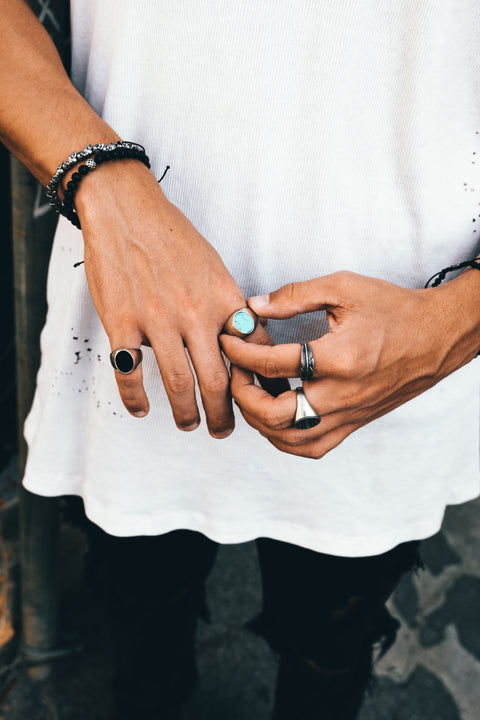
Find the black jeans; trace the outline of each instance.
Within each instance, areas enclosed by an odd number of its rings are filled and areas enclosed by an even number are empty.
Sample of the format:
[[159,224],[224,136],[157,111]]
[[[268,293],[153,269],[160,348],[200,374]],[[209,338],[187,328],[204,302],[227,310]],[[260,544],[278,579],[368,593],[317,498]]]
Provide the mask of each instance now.
[[[390,617],[385,604],[403,573],[420,565],[417,542],[405,543],[382,555],[362,558],[345,558],[326,555],[285,543],[261,538],[257,542],[263,589],[263,610],[249,626],[265,638],[278,655],[279,664],[273,720],[352,720],[356,718],[371,676],[373,647],[378,642],[385,651],[393,642],[399,622]],[[181,706],[194,690],[197,678],[195,655],[195,632],[198,618],[207,616],[204,583],[214,563],[218,545],[199,533],[181,530],[155,537],[115,538],[94,527],[92,532],[93,552],[100,561],[112,619],[115,660],[115,692],[120,717],[153,720],[181,717]]]

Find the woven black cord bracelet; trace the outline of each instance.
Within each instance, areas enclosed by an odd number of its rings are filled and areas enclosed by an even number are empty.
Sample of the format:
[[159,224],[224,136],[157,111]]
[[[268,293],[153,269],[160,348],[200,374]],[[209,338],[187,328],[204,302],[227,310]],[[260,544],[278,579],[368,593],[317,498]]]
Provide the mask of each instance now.
[[448,267],[443,269],[435,274],[429,279],[425,285],[425,288],[431,287],[435,287],[441,284],[445,278],[448,273],[470,267],[475,269],[480,270],[480,259],[471,259]]
[[[463,269],[467,267],[475,269],[480,270],[480,259],[471,259],[448,267],[443,269],[431,277],[426,283],[425,288],[430,287],[430,283],[434,280],[431,287],[435,287],[441,284],[447,274],[454,271]],[[476,357],[480,357],[480,350],[476,356]]]

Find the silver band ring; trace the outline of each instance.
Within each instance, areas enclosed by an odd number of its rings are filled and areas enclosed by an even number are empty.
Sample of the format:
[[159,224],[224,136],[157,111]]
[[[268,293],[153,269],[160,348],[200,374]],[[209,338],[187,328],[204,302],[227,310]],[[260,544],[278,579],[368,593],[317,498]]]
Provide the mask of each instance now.
[[307,381],[312,379],[314,372],[314,359],[312,349],[308,343],[304,343],[301,347],[301,355],[300,378],[303,381]]
[[308,401],[302,388],[296,388],[297,398],[297,405],[293,424],[296,429],[309,429],[314,427],[320,423],[321,419],[320,417],[311,406]]
[[129,374],[139,367],[142,362],[143,356],[142,350],[139,348],[120,348],[110,353],[110,360],[113,367],[116,371],[122,374]]
[[223,328],[224,333],[242,338],[246,337],[254,331],[258,324],[258,317],[248,306],[237,310],[230,315],[226,321]]

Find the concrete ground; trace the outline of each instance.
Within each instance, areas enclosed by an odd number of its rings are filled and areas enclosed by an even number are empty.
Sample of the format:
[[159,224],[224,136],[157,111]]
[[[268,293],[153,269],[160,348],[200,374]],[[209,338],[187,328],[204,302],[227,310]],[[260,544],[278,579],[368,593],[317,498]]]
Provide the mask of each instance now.
[[[418,575],[404,579],[391,601],[391,612],[403,621],[397,643],[377,665],[374,691],[367,700],[359,720],[480,720],[480,501],[449,509],[441,532],[424,543],[423,553],[426,569]],[[199,687],[185,714],[185,720],[268,720],[271,705],[276,663],[264,641],[252,635],[243,625],[258,611],[260,601],[259,582],[254,545],[250,544],[222,547],[208,586],[212,623],[200,626],[198,649],[201,678]],[[56,665],[49,681],[32,685],[20,667],[12,668],[9,688],[4,697],[2,720],[107,720],[111,708],[110,683],[111,667],[107,624],[101,606],[79,585],[82,537],[77,530],[68,527],[64,529],[62,544],[65,618],[69,624],[79,624],[84,631],[85,651]]]

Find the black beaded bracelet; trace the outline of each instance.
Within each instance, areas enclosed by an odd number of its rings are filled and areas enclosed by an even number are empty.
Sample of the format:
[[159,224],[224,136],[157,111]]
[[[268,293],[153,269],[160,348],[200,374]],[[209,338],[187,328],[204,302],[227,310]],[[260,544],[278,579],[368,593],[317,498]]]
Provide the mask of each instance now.
[[90,144],[81,150],[71,153],[69,157],[57,167],[56,171],[46,187],[45,192],[50,204],[54,206],[58,209],[61,205],[61,201],[58,195],[58,188],[63,177],[68,171],[85,159],[93,156],[99,151],[112,152],[120,147],[130,149],[135,147],[145,151],[145,149],[142,145],[128,141],[118,141],[106,144],[100,143],[94,145]]
[[[150,162],[143,146],[131,142],[119,141],[115,143],[91,145],[78,153],[72,153],[66,161],[60,165],[47,187],[46,192],[51,204],[74,225],[80,229],[80,221],[74,207],[74,197],[83,177],[94,170],[105,161],[119,159],[138,159],[150,169]],[[84,158],[87,158],[84,164],[80,165],[72,175],[64,192],[63,202],[58,195],[58,187],[64,174]]]
[[[441,283],[445,278],[448,273],[470,267],[475,269],[480,270],[480,259],[471,259],[448,267],[443,269],[435,274],[429,279],[425,285],[425,289],[429,287],[431,282],[431,287],[435,287],[441,284]],[[432,279],[434,281],[432,284]]]
[[150,168],[150,163],[144,149],[140,147],[124,148],[126,147],[119,147],[113,150],[106,149],[100,150],[91,158],[90,158],[73,173],[64,193],[64,198],[58,211],[68,219],[77,228],[81,229],[81,224],[74,206],[74,198],[83,177],[89,173],[94,171],[99,165],[106,161],[120,159],[138,159],[148,168]]

